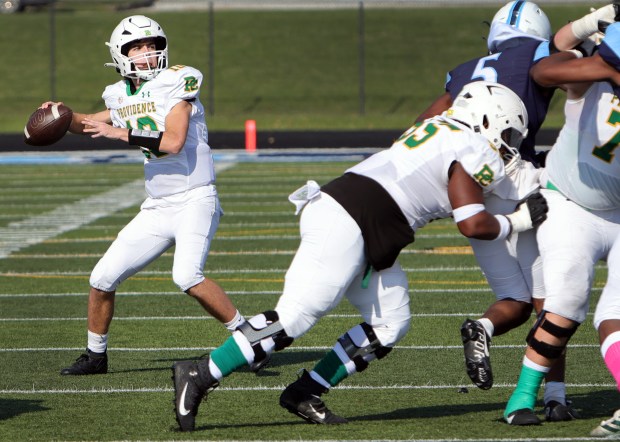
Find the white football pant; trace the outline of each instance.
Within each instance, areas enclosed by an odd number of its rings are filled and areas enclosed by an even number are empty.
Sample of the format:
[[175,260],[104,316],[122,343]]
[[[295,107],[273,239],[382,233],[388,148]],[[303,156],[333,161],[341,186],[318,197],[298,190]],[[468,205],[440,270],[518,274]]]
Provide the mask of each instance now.
[[[534,229],[510,235],[505,241],[492,241],[473,239],[469,239],[477,261],[497,300],[510,298],[519,301],[531,303],[533,298],[544,298],[545,292],[543,280],[542,264],[536,240],[536,233]],[[485,209],[493,214],[512,214],[520,201],[501,199],[492,194],[485,196]]]
[[214,186],[203,186],[178,195],[155,199],[149,198],[143,203],[140,212],[119,232],[118,236],[92,271],[89,285],[103,291],[115,291],[120,283],[138,272],[161,255],[172,246],[176,244],[172,273],[174,282],[183,292],[204,280],[203,269],[222,214],[218,197]]
[[594,316],[594,325],[597,330],[602,322],[606,320],[616,320],[620,319],[620,234],[616,240],[607,258],[608,274],[607,281],[597,304]]
[[[546,288],[545,310],[580,323],[585,320],[588,309],[589,296],[593,281],[596,262],[606,258],[620,234],[620,209],[605,211],[595,211],[587,210],[567,199],[557,191],[542,189],[541,192],[547,200],[549,207],[548,217],[538,229],[537,238],[543,264],[544,283]],[[611,273],[613,281],[610,287],[618,294],[617,269]],[[614,256],[614,264],[618,265],[618,258]],[[613,298],[606,294],[606,298]]]
[[344,296],[358,309],[365,322],[372,326],[381,344],[386,347],[393,347],[408,331],[411,316],[409,306],[408,283],[405,273],[397,262],[391,268],[378,272],[373,269],[366,289],[362,285],[367,263],[364,251],[364,241],[359,227],[346,211],[329,195],[323,193],[309,202],[302,212],[300,223],[301,243],[285,277],[284,289],[276,307],[280,322],[288,335],[297,338],[309,331],[319,319],[337,306]]

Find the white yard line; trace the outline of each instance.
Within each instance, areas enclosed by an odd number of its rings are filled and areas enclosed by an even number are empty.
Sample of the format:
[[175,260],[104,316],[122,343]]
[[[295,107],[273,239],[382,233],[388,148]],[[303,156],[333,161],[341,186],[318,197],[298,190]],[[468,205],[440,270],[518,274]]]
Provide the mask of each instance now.
[[144,180],[140,179],[100,194],[92,196],[71,204],[62,205],[51,211],[19,221],[12,222],[6,227],[0,229],[0,258],[6,258],[12,253],[32,245],[40,243],[67,231],[76,229],[108,214],[138,204],[145,198],[144,187]]
[[[193,321],[216,320],[211,316],[199,315],[197,316],[115,316],[113,320],[118,321]],[[76,321],[86,322],[87,317],[18,317],[14,318],[0,318],[0,323],[9,322],[53,322]],[[456,313],[439,313],[417,314],[411,314],[412,318],[441,318],[458,317],[477,316],[481,313],[473,312],[460,312]],[[329,314],[322,317],[329,319],[346,319],[359,318],[360,314]],[[592,316],[592,311],[587,315]]]
[[[62,233],[76,229],[81,226],[120,210],[137,205],[145,199],[144,180],[142,178],[110,190],[84,199],[71,204],[62,205],[51,211],[19,221],[12,222],[6,227],[0,229],[0,259],[8,257],[12,253],[54,237]],[[225,163],[215,166],[218,172],[232,167],[233,163]]]
[[[208,346],[203,347],[136,347],[110,347],[109,350],[115,352],[170,352],[189,351],[193,352],[198,351],[202,352],[207,351],[212,351],[217,347]],[[0,353],[56,352],[63,351],[73,352],[74,351],[83,351],[85,347],[22,347],[20,348],[0,348]],[[463,350],[463,345],[442,345],[410,346],[398,345],[393,348],[399,350]],[[325,351],[331,349],[333,346],[295,346],[287,349],[287,352]],[[524,349],[525,345],[504,344],[502,345],[494,345],[492,349]],[[569,344],[570,348],[600,348],[599,344]]]
[[[0,299],[5,298],[33,298],[48,297],[52,298],[57,297],[84,297],[88,296],[88,292],[73,292],[71,293],[27,293],[5,294],[0,294]],[[410,293],[417,295],[424,294],[447,293],[461,294],[466,293],[481,293],[479,292],[491,293],[491,289],[487,287],[482,288],[460,289],[452,289],[448,288],[442,289],[418,289],[416,288],[410,289]],[[122,293],[117,293],[116,296],[144,296],[148,297],[157,296],[179,296],[182,292],[126,292]],[[231,290],[226,292],[230,295],[245,295],[249,296],[264,295],[279,295],[283,292],[277,290],[269,291],[257,291]],[[591,289],[596,292],[603,291],[599,286]]]
[[[470,272],[477,274],[481,273],[479,266],[465,266],[449,267],[439,266],[437,267],[419,267],[415,268],[403,267],[403,271],[410,273],[426,273],[430,272],[437,273]],[[288,268],[272,268],[268,269],[254,268],[230,269],[216,269],[210,268],[207,273],[212,274],[284,274]],[[78,258],[85,258],[89,257],[94,258],[101,256],[97,254],[73,254],[59,255],[55,254],[47,255],[39,255],[21,254],[16,256],[12,256],[13,259],[17,258],[26,259],[50,259],[55,260],[61,258],[73,259]],[[45,276],[87,276],[91,272],[77,271],[64,272],[55,271],[51,272],[19,272],[20,275]],[[140,271],[140,275],[169,275],[171,271],[147,270]],[[18,274],[18,272],[0,272],[0,276],[9,276]],[[606,265],[597,265],[595,269],[607,269]],[[172,252],[167,255],[172,256]]]
[[[149,387],[127,388],[107,388],[78,389],[12,389],[0,390],[0,394],[80,394],[97,393],[101,394],[122,393],[153,393],[172,392],[175,390],[171,387]],[[447,384],[443,385],[388,385],[374,386],[368,385],[340,386],[332,387],[333,390],[425,390],[456,389],[464,387],[470,388],[471,384]],[[282,391],[287,385],[269,386],[260,385],[255,387],[219,387],[217,391],[227,392],[242,391]],[[615,384],[565,384],[569,388],[606,388],[615,387]],[[492,388],[515,388],[517,384],[494,384]]]

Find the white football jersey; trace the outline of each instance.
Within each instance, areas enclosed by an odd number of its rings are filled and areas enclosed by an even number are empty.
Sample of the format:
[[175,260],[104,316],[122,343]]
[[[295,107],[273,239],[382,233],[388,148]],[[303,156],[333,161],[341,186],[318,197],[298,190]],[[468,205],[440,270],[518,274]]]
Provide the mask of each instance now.
[[610,84],[605,82],[599,82],[593,84],[582,98],[577,100],[566,100],[565,113],[566,120],[556,142],[547,157],[546,169],[541,178],[542,187],[551,185],[556,187],[563,195],[583,207],[594,210],[607,210],[620,208],[620,160],[616,154],[620,139],[620,100],[614,93]]
[[505,176],[504,164],[499,155],[482,135],[475,133],[459,123],[443,117],[434,117],[409,129],[388,149],[375,154],[346,171],[372,178],[379,183],[390,193],[415,231],[434,219],[445,218],[451,216],[452,210],[448,197],[448,169],[454,161],[459,162],[467,173],[487,192],[492,191]]
[[199,100],[199,92],[203,77],[199,71],[191,67],[178,65],[168,68],[152,80],[144,82],[132,95],[128,80],[124,79],[106,88],[103,95],[106,107],[110,110],[113,126],[122,128],[160,131],[166,131],[165,119],[173,107],[181,101],[188,101],[192,107],[186,142],[179,154],[167,154],[141,147],[145,157],[145,186],[149,197],[158,198],[180,193],[201,186],[215,183],[215,172],[210,148],[208,144],[208,135],[203,106]]

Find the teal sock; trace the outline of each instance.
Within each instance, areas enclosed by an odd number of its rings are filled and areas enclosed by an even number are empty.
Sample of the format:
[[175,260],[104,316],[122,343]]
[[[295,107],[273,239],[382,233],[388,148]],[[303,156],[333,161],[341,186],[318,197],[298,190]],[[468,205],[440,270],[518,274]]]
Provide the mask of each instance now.
[[539,389],[546,373],[531,368],[524,365],[521,371],[516,388],[509,400],[504,413],[504,417],[506,418],[513,412],[520,409],[534,409]]
[[317,363],[313,370],[332,386],[335,386],[348,376],[348,373],[346,368],[340,359],[336,354],[334,350],[330,350],[326,356]]
[[214,350],[210,354],[210,359],[220,370],[223,376],[226,377],[238,368],[248,364],[247,360],[232,336],[224,342],[224,344]]

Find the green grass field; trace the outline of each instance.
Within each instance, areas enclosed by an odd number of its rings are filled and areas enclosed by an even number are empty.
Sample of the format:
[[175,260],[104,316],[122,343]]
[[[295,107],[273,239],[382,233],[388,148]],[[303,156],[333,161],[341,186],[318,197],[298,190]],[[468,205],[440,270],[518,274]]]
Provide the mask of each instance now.
[[[405,129],[443,90],[446,72],[457,64],[485,53],[488,28],[482,21],[490,21],[499,6],[486,7],[366,9],[364,26],[365,58],[365,115],[360,114],[358,11],[354,9],[343,10],[259,11],[216,10],[214,17],[214,40],[210,43],[208,29],[209,17],[206,11],[148,13],[163,26],[169,38],[171,63],[190,65],[200,69],[206,77],[200,98],[207,107],[212,99],[215,113],[207,118],[211,130],[243,130],[245,119],[256,119],[259,129]],[[55,17],[55,78],[50,78],[50,16],[44,11],[0,17],[2,63],[0,73],[5,85],[0,91],[0,106],[3,110],[0,122],[0,132],[20,133],[28,117],[42,102],[51,98],[53,80],[57,98],[79,112],[91,112],[104,109],[101,97],[104,87],[120,78],[113,69],[102,66],[111,59],[105,43],[119,20],[135,11],[117,12],[73,3],[59,9]],[[587,12],[590,6],[601,6],[606,2],[544,6],[555,29]],[[552,104],[546,127],[561,127],[564,94],[558,93]],[[209,46],[212,42],[214,49],[213,78],[214,90],[212,98],[208,89],[209,65]]]
[[[60,377],[59,370],[73,361],[85,347],[88,273],[119,231],[137,211],[139,203],[121,209],[113,199],[87,223],[55,234],[45,213],[65,213],[67,222],[95,196],[131,187],[142,176],[141,164],[99,165],[0,165],[0,207],[0,343],[0,440],[394,440],[462,441],[585,440],[591,429],[618,407],[618,393],[601,359],[590,316],[573,338],[568,355],[568,393],[584,419],[527,428],[513,428],[499,421],[518,374],[527,326],[494,339],[492,351],[496,384],[489,392],[476,389],[465,374],[459,328],[465,318],[479,315],[494,300],[466,243],[449,220],[435,222],[420,231],[415,243],[403,251],[400,259],[410,278],[413,316],[411,331],[386,359],[373,363],[368,370],[347,380],[324,398],[331,409],[351,420],[346,426],[311,426],[278,407],[279,393],[301,367],[311,368],[340,334],[361,320],[346,301],[286,351],[274,355],[272,365],[258,376],[244,370],[228,377],[201,407],[195,434],[177,433],[172,406],[171,364],[176,360],[199,357],[229,336],[224,327],[206,315],[192,299],[178,292],[171,279],[171,253],[120,286],[110,337],[110,374],[86,377]],[[274,307],[281,289],[284,274],[298,243],[298,224],[286,196],[309,178],[324,183],[340,174],[349,164],[340,162],[309,163],[239,163],[219,173],[218,185],[225,214],[206,267],[207,274],[221,283],[241,311],[249,316]],[[602,265],[597,274],[594,301],[598,298],[606,271]],[[141,191],[126,192],[124,200],[140,201]],[[464,385],[470,392],[458,393]]]

